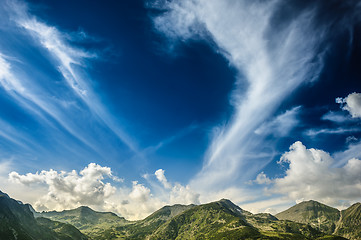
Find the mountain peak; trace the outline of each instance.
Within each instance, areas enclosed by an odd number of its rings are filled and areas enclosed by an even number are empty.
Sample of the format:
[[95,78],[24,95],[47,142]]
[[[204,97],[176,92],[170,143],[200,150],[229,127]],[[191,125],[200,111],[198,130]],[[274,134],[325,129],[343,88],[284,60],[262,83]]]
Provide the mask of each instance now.
[[10,198],[9,195],[1,191],[0,192],[0,197],[3,196],[7,198]]
[[81,206],[73,210],[78,211],[80,211],[82,213],[87,213],[91,214],[96,212],[95,211],[89,207],[87,206]]
[[220,200],[213,203],[215,203],[219,204],[224,207],[231,211],[232,212],[238,215],[239,214],[247,216],[249,216],[253,214],[249,212],[245,210],[244,210],[237,205],[232,202],[231,200],[227,199],[222,199]]
[[92,210],[93,211],[90,207],[86,206],[81,206],[76,209],[83,209]]
[[275,215],[278,219],[283,220],[288,220],[306,224],[310,223],[312,226],[321,230],[328,233],[333,233],[335,229],[335,225],[334,223],[338,221],[340,217],[340,212],[339,210],[321,203],[313,200],[304,201],[282,212]]

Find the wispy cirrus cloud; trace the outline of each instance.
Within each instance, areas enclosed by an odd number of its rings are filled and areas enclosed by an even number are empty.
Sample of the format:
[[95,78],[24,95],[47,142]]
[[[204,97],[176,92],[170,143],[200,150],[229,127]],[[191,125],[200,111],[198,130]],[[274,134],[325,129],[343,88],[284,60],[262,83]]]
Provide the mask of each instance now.
[[52,126],[51,120],[49,120],[49,116],[53,120],[54,120],[75,137],[77,138],[87,145],[93,148],[92,144],[87,141],[84,137],[78,134],[74,126],[70,124],[65,115],[64,111],[58,107],[56,101],[54,104],[53,98],[46,94],[40,93],[40,90],[36,83],[32,82],[32,79],[30,79],[13,69],[9,61],[4,58],[4,55],[0,54],[0,76],[1,84],[8,94],[13,97],[14,100],[32,114],[34,114],[48,124]]
[[[0,26],[2,37],[0,43],[0,88],[9,97],[3,100],[7,104],[16,106],[14,117],[25,116],[16,122],[12,122],[4,116],[2,125],[12,125],[12,128],[2,128],[1,137],[10,144],[14,144],[23,147],[22,155],[31,154],[32,158],[37,158],[34,153],[41,152],[43,156],[59,153],[64,155],[68,152],[75,156],[79,156],[79,162],[90,155],[96,158],[107,158],[110,152],[117,152],[116,148],[121,144],[123,151],[141,158],[140,150],[134,140],[126,133],[127,123],[111,115],[105,103],[101,101],[99,93],[94,92],[93,81],[87,71],[95,58],[99,58],[98,54],[80,47],[82,42],[90,39],[82,30],[81,37],[72,32],[68,33],[36,17],[29,11],[28,6],[25,2],[14,0],[7,0],[0,6],[1,18]],[[115,147],[110,144],[106,144],[107,150],[99,142],[99,138],[114,143]]]
[[259,159],[255,162],[247,157],[257,148],[262,148],[263,136],[256,136],[255,131],[260,128],[262,123],[269,119],[283,100],[303,83],[317,80],[323,65],[323,52],[320,48],[328,31],[326,24],[315,31],[314,19],[317,13],[315,7],[295,10],[295,14],[285,19],[281,19],[274,17],[282,11],[282,4],[278,1],[198,1],[168,1],[162,4],[163,13],[154,19],[155,28],[173,42],[197,39],[212,40],[215,44],[216,51],[220,51],[239,72],[240,76],[236,81],[236,87],[230,100],[234,107],[234,115],[225,126],[217,127],[211,144],[205,157],[203,169],[199,173],[192,181],[192,185],[201,188],[221,188],[241,179],[247,179],[266,165],[270,158]]
[[277,137],[282,137],[287,135],[293,128],[299,124],[298,115],[300,111],[301,107],[299,106],[289,110],[288,110],[284,113],[276,117],[272,120],[268,122],[264,123],[258,128],[255,131],[255,133],[261,135],[265,135],[272,134]]
[[321,119],[324,120],[326,120],[337,123],[343,123],[349,120],[349,118],[348,118],[343,114],[339,112],[335,112],[331,111],[332,112],[329,112],[323,115]]
[[96,114],[97,118],[101,121],[133,151],[138,152],[136,144],[133,141],[116,122],[99,100],[97,95],[93,91],[88,80],[84,80],[84,72],[81,71],[86,68],[86,59],[98,57],[95,53],[83,50],[72,46],[67,40],[68,35],[61,32],[56,28],[48,25],[28,13],[27,6],[14,0],[15,1],[8,1],[10,8],[13,12],[12,18],[18,25],[24,29],[38,41],[43,48],[47,50],[54,60],[54,64],[58,65],[57,67],[69,86],[86,104],[93,113]]
[[361,130],[360,128],[347,128],[339,127],[341,128],[331,129],[313,129],[307,130],[305,134],[311,137],[314,137],[321,134],[347,134],[351,133],[360,132]]

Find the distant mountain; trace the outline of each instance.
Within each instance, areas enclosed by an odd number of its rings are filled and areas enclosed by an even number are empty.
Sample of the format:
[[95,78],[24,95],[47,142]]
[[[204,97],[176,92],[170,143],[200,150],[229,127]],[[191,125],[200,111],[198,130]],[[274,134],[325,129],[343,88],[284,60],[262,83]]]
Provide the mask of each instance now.
[[74,240],[82,240],[89,239],[73,226],[62,223],[55,223],[50,220],[46,223],[36,220],[28,205],[26,205],[9,197],[7,194],[0,192],[0,239],[13,240],[17,239],[22,240]]
[[361,203],[357,203],[345,210],[340,211],[336,209],[315,201],[307,201],[298,204],[276,215],[277,218],[287,220],[308,224],[319,229],[324,232],[329,234],[333,234],[342,236],[351,240],[357,240],[361,239]]
[[340,219],[340,210],[336,209],[323,204],[316,201],[310,200],[312,201],[305,201],[298,204],[280,213],[276,214],[276,217],[281,220],[288,220],[308,224],[319,229],[324,232],[331,234],[335,231],[337,221]]
[[59,212],[55,211],[36,213],[35,216],[40,217],[47,218],[52,220],[69,224],[73,225],[77,228],[83,233],[89,236],[94,237],[98,237],[106,235],[111,235],[111,237],[119,237],[115,234],[112,234],[114,228],[125,225],[131,223],[122,217],[120,217],[113,213],[109,212],[99,212],[95,211],[90,208],[85,206],[82,206],[75,209],[70,210],[66,210]]
[[340,220],[337,225],[335,232],[336,234],[341,235],[352,240],[361,239],[361,203],[357,203],[352,205],[352,206],[345,210],[341,211],[341,216]]

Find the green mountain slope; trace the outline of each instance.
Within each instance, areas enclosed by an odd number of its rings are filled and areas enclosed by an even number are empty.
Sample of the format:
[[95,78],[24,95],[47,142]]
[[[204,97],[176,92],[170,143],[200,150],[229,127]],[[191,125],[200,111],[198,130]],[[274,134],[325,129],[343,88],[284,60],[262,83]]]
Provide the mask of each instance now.
[[294,206],[280,213],[276,214],[276,217],[281,220],[288,220],[297,222],[302,223],[309,224],[313,227],[317,228],[326,233],[332,234],[334,232],[337,223],[340,218],[340,210],[336,209],[323,204],[316,201],[305,201]]
[[353,240],[361,239],[361,203],[356,203],[347,209],[342,211],[341,212],[341,217],[339,222],[337,225],[335,233],[337,234]]
[[6,194],[5,194],[0,191],[0,239],[9,240],[17,239],[26,240],[30,239],[43,240],[70,240],[74,239],[79,240],[87,239],[87,237],[79,232],[75,227],[69,225],[65,227],[63,223],[59,223],[56,228],[51,228],[48,226],[55,223],[48,222],[47,224],[43,224],[35,219],[29,207],[29,205],[25,205],[11,198]]
[[194,207],[196,205],[183,205],[178,204],[171,206],[165,206],[155,212],[146,218],[142,220],[134,222],[128,225],[116,228],[120,236],[122,236],[126,239],[146,239],[160,226],[170,219],[185,211]]
[[69,210],[65,210],[60,212],[54,211],[38,213],[37,212],[36,217],[42,217],[51,219],[51,220],[65,223],[70,224],[76,227],[83,233],[93,238],[98,238],[104,236],[108,238],[114,238],[119,237],[114,228],[125,225],[130,223],[122,217],[120,217],[113,213],[109,212],[99,212],[95,211],[90,208],[85,206],[80,207],[75,209]]
[[69,239],[85,240],[89,238],[87,237],[83,234],[76,228],[72,225],[55,221],[53,221],[49,219],[40,217],[36,219],[39,225],[46,227],[52,230],[57,233],[60,238],[66,240],[64,239]]
[[237,236],[241,238],[249,236],[258,236],[260,235],[258,231],[246,222],[245,217],[240,210],[228,200],[220,200],[222,201],[196,206],[174,217],[161,226],[151,235],[149,239],[221,239],[226,236]]
[[258,214],[254,215],[241,209],[228,200],[222,200],[217,202],[196,206],[170,219],[162,225],[151,235],[146,239],[344,239],[333,236],[328,236],[316,229],[308,225],[289,221],[280,221],[270,214]]

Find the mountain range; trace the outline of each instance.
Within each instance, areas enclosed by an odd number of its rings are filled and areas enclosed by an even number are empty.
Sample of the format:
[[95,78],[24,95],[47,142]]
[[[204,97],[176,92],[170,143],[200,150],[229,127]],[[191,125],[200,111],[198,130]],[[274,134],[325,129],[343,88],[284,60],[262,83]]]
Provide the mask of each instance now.
[[274,216],[267,213],[253,214],[242,209],[227,199],[223,199],[219,201],[200,205],[181,205],[165,206],[144,219],[137,221],[129,221],[111,212],[97,212],[88,207],[84,206],[72,210],[41,212],[37,212],[28,204],[24,204],[11,198],[7,194],[0,192],[0,239],[8,240],[17,239],[38,239],[81,240],[86,239],[101,240],[124,239],[253,239],[301,239],[320,239],[337,240],[348,239],[352,240],[361,239],[361,204],[357,203],[345,210],[341,211],[315,201],[309,201],[298,204],[285,211]]
[[361,203],[355,203],[350,207],[344,210],[340,211],[336,209],[323,204],[313,200],[300,203],[282,212],[275,215],[278,219],[283,220],[288,220],[302,223],[309,224],[313,227],[318,229],[326,233],[331,234],[339,235],[351,239],[361,239]]

